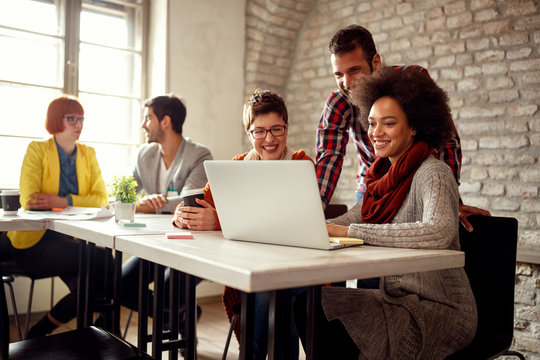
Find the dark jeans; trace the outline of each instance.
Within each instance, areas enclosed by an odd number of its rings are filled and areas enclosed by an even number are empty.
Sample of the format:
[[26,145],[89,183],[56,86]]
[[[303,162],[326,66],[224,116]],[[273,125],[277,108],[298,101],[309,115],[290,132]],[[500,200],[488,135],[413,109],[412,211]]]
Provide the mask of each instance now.
[[[254,351],[253,360],[263,360],[267,358],[268,348],[268,339],[269,301],[269,292],[256,292],[255,297],[254,332]],[[291,350],[288,359],[298,359],[299,350],[298,345],[298,335],[294,324],[294,320],[291,317],[290,324],[290,330],[289,347]],[[291,295],[291,315],[293,312],[293,306],[294,300],[298,294],[305,292],[306,287],[290,289]]]
[[[132,310],[138,311],[138,300],[139,278],[139,258],[134,256],[133,256],[124,263],[122,267],[122,276],[121,285],[120,304]],[[164,294],[168,294],[169,292],[169,284],[170,268],[165,268],[164,289]],[[148,286],[153,281],[154,275],[154,266],[149,266],[149,275],[147,283],[144,285]],[[169,297],[165,295],[164,300],[165,303],[163,307],[166,313],[168,310],[169,304]],[[152,304],[153,300],[153,292],[150,290],[149,300],[148,298],[149,304]],[[149,306],[149,315],[152,316],[152,306]],[[201,279],[196,278],[196,284],[200,283]]]
[[[38,243],[32,247],[27,249],[14,249],[14,255],[17,266],[23,271],[29,275],[33,275],[37,277],[48,277],[59,276],[69,289],[70,293],[53,306],[50,312],[53,318],[60,322],[65,323],[76,317],[77,299],[77,286],[79,255],[79,241],[70,236],[53,231],[47,230],[44,235]],[[107,277],[112,280],[113,272],[113,262],[111,252],[104,248],[96,247],[95,282],[97,296],[104,295],[104,290],[105,269],[109,270]],[[109,282],[112,288],[112,281]]]
[[[351,338],[340,320],[336,319],[331,321],[327,321],[321,305],[315,312],[319,318],[318,339],[318,350],[321,350],[318,354],[320,359],[338,359],[343,360],[352,359],[357,360],[359,356],[359,350]],[[306,334],[307,312],[307,292],[304,292],[296,298],[294,305],[294,315],[297,329],[304,348],[306,348]]]

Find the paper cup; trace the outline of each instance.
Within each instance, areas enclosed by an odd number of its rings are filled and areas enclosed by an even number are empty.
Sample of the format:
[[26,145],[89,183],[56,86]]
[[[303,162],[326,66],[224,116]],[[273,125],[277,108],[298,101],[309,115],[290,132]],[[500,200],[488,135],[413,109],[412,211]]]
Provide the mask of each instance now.
[[3,212],[7,215],[10,214],[16,214],[20,206],[20,192],[17,190],[3,190],[1,194]]

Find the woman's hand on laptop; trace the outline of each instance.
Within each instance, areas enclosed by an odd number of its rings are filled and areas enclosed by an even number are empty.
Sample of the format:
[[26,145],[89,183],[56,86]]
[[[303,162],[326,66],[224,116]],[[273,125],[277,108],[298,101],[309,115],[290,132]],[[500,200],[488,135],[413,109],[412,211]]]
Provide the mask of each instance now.
[[348,226],[337,225],[333,224],[326,224],[329,236],[334,237],[348,237]]
[[203,207],[197,207],[185,206],[182,202],[176,208],[173,221],[175,225],[182,229],[199,230],[214,230],[216,226],[215,214],[215,210],[206,200],[196,199],[197,203]]

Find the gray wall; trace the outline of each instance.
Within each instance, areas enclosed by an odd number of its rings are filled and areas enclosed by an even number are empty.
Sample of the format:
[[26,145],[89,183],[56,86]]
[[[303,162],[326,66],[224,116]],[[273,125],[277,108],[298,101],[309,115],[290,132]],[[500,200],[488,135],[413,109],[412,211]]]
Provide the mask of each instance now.
[[244,76],[245,0],[222,1],[218,0],[169,0],[168,43],[168,90],[184,97],[186,101],[187,113],[184,134],[198,142],[205,144],[210,148],[215,158],[228,160],[241,151],[242,132],[241,119]]

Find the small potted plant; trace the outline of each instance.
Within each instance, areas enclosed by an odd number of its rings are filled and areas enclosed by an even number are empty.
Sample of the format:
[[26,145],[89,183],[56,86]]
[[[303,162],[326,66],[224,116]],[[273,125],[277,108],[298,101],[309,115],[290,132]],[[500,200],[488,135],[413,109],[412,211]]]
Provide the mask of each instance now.
[[114,176],[112,183],[110,185],[110,194],[116,198],[115,209],[115,221],[124,220],[128,220],[133,222],[138,198],[139,196],[136,190],[137,183],[132,176]]

